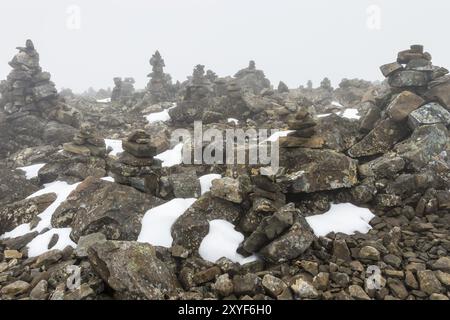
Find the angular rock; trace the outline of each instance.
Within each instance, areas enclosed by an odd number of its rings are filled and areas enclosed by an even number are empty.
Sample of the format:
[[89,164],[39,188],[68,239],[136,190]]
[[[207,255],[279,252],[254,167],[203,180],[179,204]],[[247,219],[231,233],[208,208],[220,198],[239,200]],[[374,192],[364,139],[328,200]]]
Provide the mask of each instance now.
[[93,268],[99,275],[114,291],[115,297],[119,299],[139,299],[158,300],[176,296],[180,286],[176,277],[172,272],[162,261],[157,258],[155,248],[148,244],[132,242],[112,241],[94,244],[88,251],[89,255],[89,260]]
[[351,157],[356,158],[375,155],[387,152],[397,143],[406,137],[409,132],[408,128],[404,125],[398,123],[391,119],[385,119],[379,123],[376,127],[359,142],[349,149],[348,153]]
[[300,149],[293,149],[291,150],[285,150],[280,155],[280,162],[281,166],[289,168],[289,172],[286,176],[278,178],[277,182],[292,193],[299,193],[303,192],[310,193],[318,191],[339,189],[342,188],[350,188],[358,182],[356,161],[340,153],[334,151],[328,150]]
[[91,177],[81,183],[71,194],[65,202],[61,204],[52,216],[52,225],[59,228],[64,227],[72,227],[71,238],[77,243],[81,236],[98,232],[103,233],[109,240],[136,240],[141,230],[141,221],[147,210],[164,203],[164,201],[153,196],[141,193],[130,187],[124,186],[99,179]]
[[240,176],[236,179],[227,177],[220,179],[216,179],[212,181],[211,194],[215,197],[230,201],[234,203],[241,203],[244,199],[247,194],[251,191],[251,182],[248,176]]
[[450,112],[440,105],[436,103],[429,103],[412,112],[408,117],[408,122],[409,126],[413,129],[423,125],[429,125],[442,123],[447,127],[450,123]]
[[394,100],[389,104],[386,110],[389,115],[393,120],[397,121],[401,121],[407,118],[410,113],[422,106],[426,102],[421,97],[409,91],[404,91],[396,96]]

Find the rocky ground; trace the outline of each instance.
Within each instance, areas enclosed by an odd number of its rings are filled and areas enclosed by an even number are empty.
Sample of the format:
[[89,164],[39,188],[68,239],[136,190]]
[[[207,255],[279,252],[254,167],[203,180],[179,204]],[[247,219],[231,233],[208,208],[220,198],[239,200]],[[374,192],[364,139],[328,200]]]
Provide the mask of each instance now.
[[[380,70],[387,79],[381,83],[346,78],[335,89],[327,78],[315,89],[310,82],[305,88],[289,89],[283,82],[275,89],[254,62],[231,77],[221,77],[199,64],[186,82],[173,84],[159,51],[150,58],[151,71],[148,87],[144,91],[134,90],[134,79],[115,78],[111,99],[95,99],[56,91],[48,73],[41,71],[39,56],[32,42],[28,42],[11,61],[12,72],[0,86],[0,299],[67,300],[94,299],[161,299],[288,300],[301,299],[350,300],[448,300],[450,283],[450,161],[448,157],[450,116],[450,78],[446,69],[432,65],[431,56],[419,44],[399,53],[396,62],[383,65]],[[193,120],[201,120],[207,128],[228,129],[274,128],[286,131],[279,136],[281,168],[276,173],[260,165],[183,165],[178,158],[185,145],[171,146],[170,135],[177,127],[193,131]]]

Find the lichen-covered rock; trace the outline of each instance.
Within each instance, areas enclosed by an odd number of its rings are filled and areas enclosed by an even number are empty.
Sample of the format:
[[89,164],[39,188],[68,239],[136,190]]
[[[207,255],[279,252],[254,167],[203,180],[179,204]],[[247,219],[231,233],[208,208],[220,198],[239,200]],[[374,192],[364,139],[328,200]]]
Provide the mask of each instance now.
[[330,150],[300,149],[287,149],[282,152],[280,156],[280,162],[281,166],[289,168],[288,173],[276,180],[289,192],[294,193],[300,193],[304,192],[309,193],[326,190],[331,190],[343,188],[350,188],[358,182],[357,173],[357,162],[341,153]]
[[12,230],[16,227],[22,224],[31,222],[34,219],[56,200],[56,194],[50,193],[39,196],[32,198],[19,201],[12,203],[4,207],[0,208],[0,236],[4,233]]
[[408,140],[405,141],[400,144],[396,145],[394,149],[397,154],[406,161],[408,166],[416,170],[419,170],[429,163],[432,159],[440,154],[444,149],[448,140],[448,132],[445,126],[441,124],[421,126],[416,129]]
[[391,118],[397,121],[401,121],[407,118],[409,114],[424,104],[426,101],[419,96],[409,91],[404,91],[396,96],[394,100],[389,104],[387,108],[387,112]]
[[233,224],[236,224],[242,213],[242,209],[236,204],[216,197],[212,197],[210,193],[206,193],[197,200],[184,214],[179,217],[173,225],[171,231],[173,239],[173,245],[181,245],[187,249],[192,250],[198,250],[202,240],[209,233],[209,221],[218,219],[225,220]]
[[447,126],[450,124],[450,112],[448,111],[440,105],[436,103],[429,103],[410,113],[408,117],[408,122],[409,126],[413,129],[423,125],[429,125],[441,123]]
[[406,125],[398,123],[391,119],[386,119],[382,121],[369,133],[359,142],[353,146],[348,151],[348,153],[351,157],[356,158],[381,154],[387,152],[397,143],[404,139],[408,135],[409,131]]
[[154,247],[148,244],[133,242],[111,241],[100,243],[96,243],[88,249],[89,259],[94,270],[114,291],[114,296],[119,299],[142,299],[151,300],[164,299],[176,296],[179,289],[181,288],[176,277],[164,263],[158,258]]
[[52,217],[52,226],[60,228],[63,227],[72,227],[71,237],[76,243],[81,236],[99,232],[104,233],[108,240],[136,240],[141,229],[141,221],[146,211],[156,206],[163,204],[163,200],[147,194],[142,193],[130,187],[124,186],[95,178],[89,177],[78,186],[58,208]]

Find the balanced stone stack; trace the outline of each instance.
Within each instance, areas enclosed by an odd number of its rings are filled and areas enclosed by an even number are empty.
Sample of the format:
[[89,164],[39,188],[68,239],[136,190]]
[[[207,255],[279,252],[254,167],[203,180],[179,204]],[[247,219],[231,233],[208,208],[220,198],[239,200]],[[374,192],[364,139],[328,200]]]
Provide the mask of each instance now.
[[234,75],[239,85],[244,91],[248,91],[254,94],[260,94],[262,90],[267,89],[271,87],[270,81],[266,78],[264,72],[261,70],[257,70],[255,63],[253,60],[249,62],[249,66],[239,71]]
[[2,105],[4,109],[9,115],[17,112],[32,112],[41,113],[46,111],[49,106],[56,105],[57,93],[54,83],[50,81],[50,74],[47,72],[43,72],[39,64],[39,54],[35,49],[32,41],[27,39],[25,47],[18,47],[19,53],[17,53],[9,64],[13,69],[8,76],[6,81],[2,82],[1,90],[2,100]]
[[367,102],[371,105],[361,121],[361,132],[369,132],[363,139],[349,150],[349,155],[353,157],[362,157],[380,154],[390,151],[393,146],[411,135],[411,132],[424,125],[434,125],[441,124],[447,127],[450,123],[449,105],[445,102],[449,100],[450,92],[442,89],[450,84],[450,79],[447,69],[432,65],[430,53],[425,52],[422,45],[412,45],[410,49],[398,53],[397,61],[380,67],[381,72],[386,76],[390,87],[382,96]]
[[165,62],[158,50],[150,59],[150,64],[152,67],[152,72],[147,76],[151,78],[147,86],[147,90],[150,95],[150,100],[152,104],[170,101],[173,97],[172,79],[170,75],[165,73],[164,72]]
[[91,124],[87,123],[83,123],[80,127],[80,131],[74,136],[73,142],[69,143],[65,143],[63,146],[64,151],[74,154],[85,156],[91,156],[104,158],[106,155],[106,145],[104,139],[100,138],[97,134],[94,128]]
[[122,184],[129,185],[141,191],[156,194],[159,188],[159,171],[161,167],[161,161],[153,158],[157,153],[157,147],[152,144],[150,137],[144,130],[136,130],[127,138],[122,141],[124,152],[119,155],[118,159],[111,164],[111,171],[115,181]]
[[294,130],[294,132],[289,133],[287,137],[280,137],[280,146],[284,148],[312,147],[311,141],[311,137],[313,137],[315,133],[315,128],[317,124],[311,115],[305,110],[299,110],[296,114],[294,120],[288,120],[288,126],[289,130]]
[[205,74],[204,65],[197,65],[194,69],[192,78],[186,89],[182,102],[178,104],[178,106],[169,110],[169,114],[174,122],[192,123],[194,121],[202,119],[204,111],[210,109],[214,104],[214,93],[212,83],[206,78]]
[[125,103],[131,99],[132,99],[133,95],[135,91],[134,85],[135,81],[134,78],[128,77],[123,80],[119,77],[116,77],[112,80],[114,80],[115,87],[113,88],[111,96],[111,101],[114,102],[121,103]]
[[44,143],[58,145],[71,140],[76,131],[74,126],[78,126],[78,113],[65,104],[63,99],[59,97],[54,83],[50,81],[51,77],[50,73],[41,71],[40,58],[31,40],[27,40],[25,47],[17,47],[19,51],[8,64],[13,68],[5,81],[0,82],[0,121],[5,120],[0,129],[0,134],[2,138],[0,142],[0,158],[10,153],[17,152],[20,148],[36,146]]
[[55,153],[48,158],[45,166],[39,170],[38,176],[41,183],[49,183],[58,180],[63,180],[72,183],[81,181],[90,176],[101,178],[106,175],[106,157],[107,151],[104,139],[99,137],[93,125],[86,122],[81,124],[79,132],[75,134],[72,142],[63,144],[63,152],[59,152]]

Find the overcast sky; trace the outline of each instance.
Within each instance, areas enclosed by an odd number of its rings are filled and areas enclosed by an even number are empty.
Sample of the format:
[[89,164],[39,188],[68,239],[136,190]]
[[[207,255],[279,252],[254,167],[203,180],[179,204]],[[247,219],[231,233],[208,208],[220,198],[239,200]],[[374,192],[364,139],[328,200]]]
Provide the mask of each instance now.
[[399,50],[408,48],[410,44],[421,43],[432,53],[435,65],[450,66],[450,45],[447,34],[450,29],[450,1],[439,0],[211,0],[0,0],[0,79],[4,79],[11,69],[7,63],[16,52],[15,47],[22,46],[27,38],[32,38],[40,55],[43,69],[50,72],[58,88],[68,87],[79,93],[91,86],[97,89],[112,86],[114,76],[135,77],[139,89],[147,83],[146,75],[150,72],[149,57],[158,48],[166,61],[166,71],[176,80],[184,81],[196,64],[203,64],[221,76],[232,75],[238,70],[247,66],[250,59],[254,59],[258,68],[263,70],[275,86],[281,79],[291,87],[297,87],[311,78],[316,86],[326,75],[336,84],[343,78],[381,79],[379,65],[394,61]]

